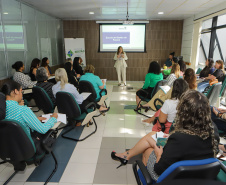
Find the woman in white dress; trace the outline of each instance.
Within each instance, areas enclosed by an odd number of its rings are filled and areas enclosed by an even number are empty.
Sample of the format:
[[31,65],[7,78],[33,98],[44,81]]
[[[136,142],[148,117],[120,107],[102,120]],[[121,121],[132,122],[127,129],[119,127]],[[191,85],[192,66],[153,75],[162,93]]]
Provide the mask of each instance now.
[[[126,54],[123,50],[122,46],[119,46],[116,53],[115,52],[114,60],[116,61],[114,66],[116,69],[116,70],[118,77],[119,86],[124,87],[122,86],[126,86],[126,69],[127,65],[125,61],[129,58],[127,56]],[[121,77],[122,75],[122,79],[123,83],[121,83]]]

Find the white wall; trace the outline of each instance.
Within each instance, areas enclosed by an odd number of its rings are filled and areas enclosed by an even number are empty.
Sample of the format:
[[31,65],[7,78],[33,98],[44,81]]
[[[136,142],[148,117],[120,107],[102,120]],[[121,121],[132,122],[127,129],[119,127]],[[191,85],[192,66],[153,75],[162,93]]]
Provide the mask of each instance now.
[[186,62],[191,62],[192,43],[193,33],[193,17],[191,17],[186,19],[185,19],[183,24],[183,28],[182,43],[181,56],[183,56],[183,60]]

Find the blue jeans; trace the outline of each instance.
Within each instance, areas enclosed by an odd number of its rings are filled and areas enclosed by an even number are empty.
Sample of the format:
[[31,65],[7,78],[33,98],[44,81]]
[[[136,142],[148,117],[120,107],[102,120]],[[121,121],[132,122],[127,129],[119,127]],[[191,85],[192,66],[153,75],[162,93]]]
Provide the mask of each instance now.
[[198,85],[197,90],[202,93],[205,89],[205,88],[209,86],[209,82],[202,82],[198,83]]
[[216,125],[219,131],[220,130],[226,132],[226,122],[218,120],[215,120],[220,117],[217,117],[213,111],[213,107],[211,106],[210,105],[211,111],[211,118],[212,120]]

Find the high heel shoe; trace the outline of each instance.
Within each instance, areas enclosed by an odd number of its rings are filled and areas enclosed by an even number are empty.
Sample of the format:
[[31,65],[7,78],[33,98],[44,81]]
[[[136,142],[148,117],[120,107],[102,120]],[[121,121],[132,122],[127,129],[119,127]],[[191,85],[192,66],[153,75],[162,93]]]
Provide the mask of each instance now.
[[119,161],[122,163],[115,169],[117,169],[122,166],[127,164],[128,162],[129,161],[123,158],[121,158],[115,155],[117,153],[114,151],[112,151],[111,156],[113,160]]

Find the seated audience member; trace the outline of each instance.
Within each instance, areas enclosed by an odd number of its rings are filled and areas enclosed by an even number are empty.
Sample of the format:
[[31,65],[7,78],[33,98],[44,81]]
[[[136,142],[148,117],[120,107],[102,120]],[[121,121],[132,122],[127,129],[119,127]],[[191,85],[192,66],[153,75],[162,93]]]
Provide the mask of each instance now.
[[31,78],[32,81],[37,81],[35,75],[36,77],[36,72],[40,65],[40,61],[41,62],[38,58],[34,58],[32,61],[29,74]]
[[[141,105],[141,106],[146,108],[149,107],[153,110],[155,110],[154,102],[157,98],[163,101],[163,102],[168,99],[170,99],[172,92],[172,86],[171,88],[166,94],[161,88],[147,104]],[[196,77],[193,69],[189,68],[188,70],[187,68],[183,76],[185,81],[188,83],[189,87],[189,89],[197,89]],[[157,104],[159,104],[158,101]]]
[[183,77],[184,73],[186,70],[186,65],[184,61],[183,60],[179,60],[178,63],[180,67],[180,77]]
[[45,68],[48,73],[48,76],[54,76],[54,75],[51,71],[51,69],[49,65],[49,59],[46,57],[45,56],[42,60],[41,66]]
[[165,84],[167,85],[171,87],[172,87],[173,83],[176,79],[180,77],[180,68],[179,64],[175,63],[176,64],[173,64],[170,75],[166,78],[167,83]]
[[[85,112],[85,108],[90,102],[94,102],[93,101],[89,96],[86,100],[83,100],[83,96],[80,94],[79,93],[74,85],[68,83],[67,73],[66,72],[64,68],[60,68],[56,70],[55,74],[55,78],[57,82],[52,88],[53,93],[56,98],[56,96],[57,92],[62,91],[64,91],[70,93],[74,97],[80,108],[82,113]],[[105,112],[109,110],[109,107],[108,109],[104,107],[100,106],[98,108],[98,104],[96,104],[96,105],[100,112]]]
[[36,116],[32,111],[31,109],[24,105],[22,89],[21,85],[19,83],[10,80],[5,83],[2,87],[1,91],[5,94],[6,98],[6,119],[10,119],[18,121],[25,126],[26,129],[31,135],[33,137],[39,136],[41,134],[45,134],[48,130],[52,128],[53,126],[57,121],[58,114],[54,113],[49,120],[45,123],[41,123],[41,121],[46,119],[47,118],[40,117],[36,117]]
[[75,57],[73,63],[73,68],[77,74],[83,75],[84,73],[83,74],[83,70],[81,66],[81,65],[83,61],[81,57]]
[[37,83],[36,86],[38,86],[44,89],[52,101],[55,106],[56,102],[56,101],[52,91],[52,88],[54,84],[50,82],[46,81],[48,80],[48,74],[45,68],[43,67],[41,67],[37,69],[36,74]]
[[[140,100],[141,95],[143,97],[147,96],[145,95],[147,94],[142,91],[146,91],[148,93],[148,97],[146,98],[150,98],[153,90],[155,86],[159,81],[163,80],[163,76],[161,72],[161,68],[159,64],[155,61],[154,61],[150,63],[147,75],[145,77],[145,82],[141,90],[138,90],[136,93],[136,100],[137,106],[141,99]],[[136,108],[135,110],[137,110]]]
[[81,76],[80,81],[89,81],[93,86],[96,92],[97,96],[97,101],[100,97],[100,92],[102,89],[106,89],[106,85],[103,79],[102,81],[98,76],[94,75],[95,69],[93,65],[87,65],[84,70],[84,75]]
[[203,82],[198,83],[198,90],[199,92],[203,92],[205,89],[205,88],[209,86],[209,80],[212,80],[217,79],[219,83],[220,82],[223,82],[225,77],[224,64],[225,63],[221,60],[217,60],[215,64],[215,69],[216,69],[212,75],[211,76],[210,73],[208,77],[205,77],[205,81]]
[[182,96],[178,105],[177,110],[177,118],[175,124],[175,129],[169,136],[166,144],[163,149],[163,146],[157,147],[155,140],[151,137],[156,132],[152,132],[143,137],[133,148],[123,153],[117,153],[113,151],[111,154],[112,159],[120,161],[122,165],[126,165],[130,158],[139,154],[143,152],[143,162],[147,167],[152,179],[156,181],[158,180],[158,178],[168,167],[177,162],[185,160],[198,160],[216,157],[218,150],[218,143],[214,136],[214,132],[213,125],[211,120],[209,103],[207,98],[202,94],[197,91],[193,90],[187,90]]
[[16,71],[13,76],[13,80],[17,82],[21,85],[23,89],[25,89],[29,87],[33,87],[37,82],[35,81],[31,81],[31,78],[27,75],[26,75],[23,73],[24,69],[24,65],[22,61],[16,61],[18,62],[14,62],[16,63],[12,65],[12,68],[16,70]]
[[215,70],[214,65],[214,60],[212,58],[208,58],[205,63],[205,65],[204,70],[203,68],[199,75],[200,78],[203,78],[208,77],[208,76],[213,74]]
[[226,109],[221,108],[211,107],[211,117],[213,121],[216,125],[219,130],[226,132],[226,122],[224,123],[221,122],[215,119],[220,118],[226,120]]
[[188,68],[188,70],[187,68],[183,76],[185,81],[188,83],[189,87],[189,89],[193,89],[196,90],[197,88],[196,77],[195,72],[192,68]]
[[181,95],[189,88],[187,82],[181,78],[174,81],[172,91],[171,98],[166,100],[165,101],[161,109],[160,109],[156,112],[154,116],[143,121],[149,123],[153,123],[156,117],[158,117],[158,119],[157,123],[153,126],[152,131],[154,131],[158,132],[162,130],[160,123],[162,123],[165,125],[165,129],[164,133],[168,134],[169,132],[169,130],[175,118],[177,111],[177,109],[176,109],[180,99]]
[[67,73],[68,78],[68,82],[71,84],[72,84],[76,87],[78,87],[79,84],[77,78],[76,79],[76,75],[77,74],[73,73],[72,69],[73,71],[73,67],[71,63],[69,62],[68,62],[64,64],[64,67]]
[[[81,75],[76,73],[74,69],[72,69],[73,75],[74,73],[76,77],[78,80],[81,76]],[[73,67],[73,62],[71,58],[67,58],[65,62],[65,63],[70,62],[72,65]]]
[[164,66],[171,67],[172,65],[173,58],[175,54],[175,52],[173,52],[169,54],[169,57],[166,61],[164,65]]

